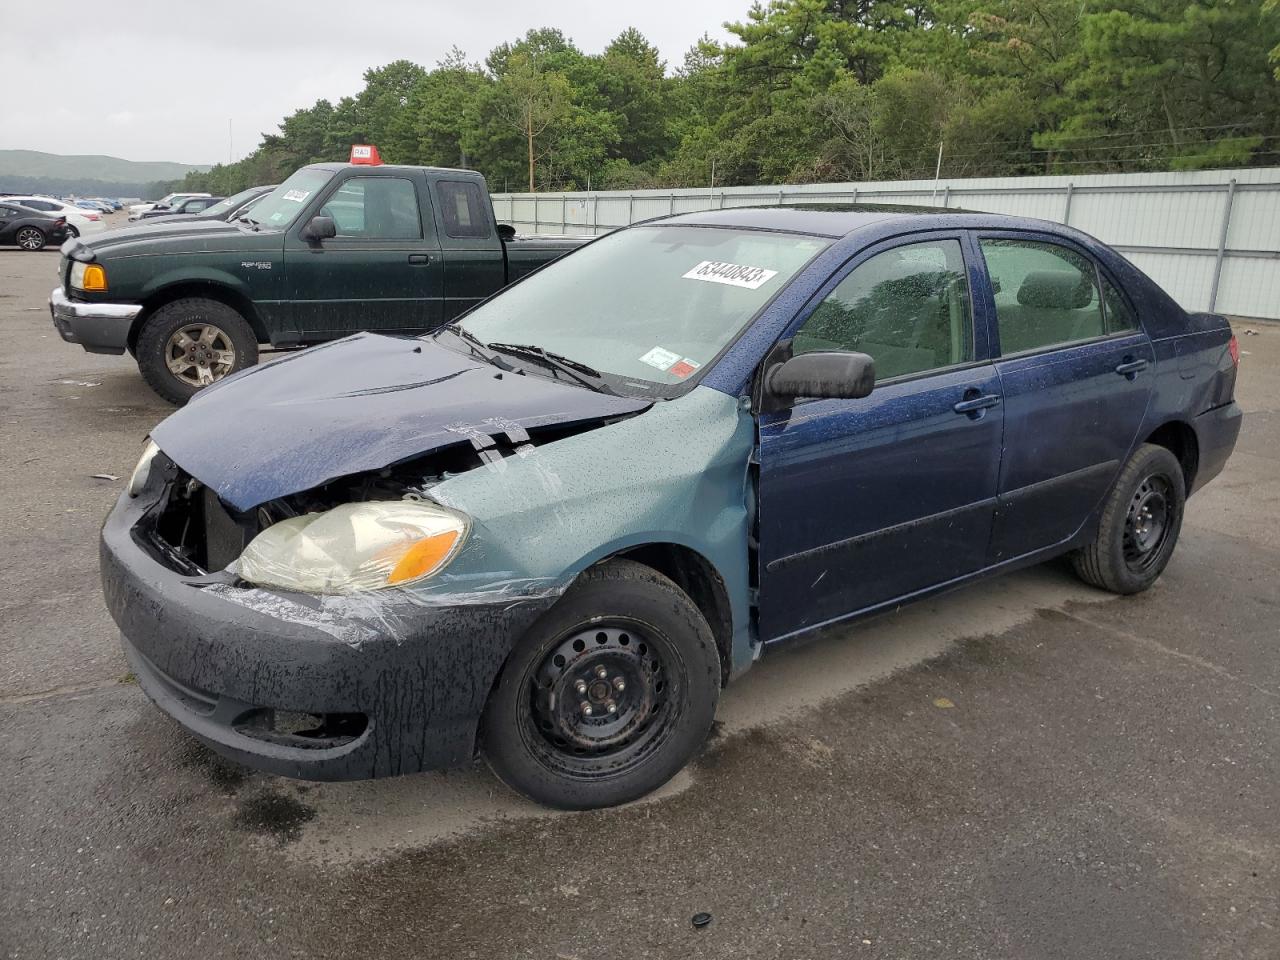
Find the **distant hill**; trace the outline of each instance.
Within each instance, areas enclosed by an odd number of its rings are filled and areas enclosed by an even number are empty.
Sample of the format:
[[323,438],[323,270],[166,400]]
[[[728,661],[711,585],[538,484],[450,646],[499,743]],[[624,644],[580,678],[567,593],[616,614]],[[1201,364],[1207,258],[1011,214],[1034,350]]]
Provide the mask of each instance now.
[[183,178],[188,172],[209,170],[209,165],[194,165],[160,161],[142,162],[101,155],[62,155],[26,150],[0,150],[0,192],[36,192],[57,194],[146,196],[155,184]]

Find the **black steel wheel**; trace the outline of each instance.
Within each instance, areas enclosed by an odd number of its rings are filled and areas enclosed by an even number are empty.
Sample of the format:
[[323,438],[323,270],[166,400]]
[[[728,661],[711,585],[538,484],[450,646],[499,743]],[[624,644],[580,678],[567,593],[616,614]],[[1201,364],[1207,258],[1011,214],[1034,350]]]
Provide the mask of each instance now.
[[1072,556],[1077,575],[1092,585],[1120,594],[1133,594],[1149,588],[1163,571],[1172,556],[1180,530],[1185,504],[1185,479],[1180,462],[1168,449],[1145,443],[1138,448],[1122,470],[1103,506],[1096,539]]
[[491,767],[506,783],[538,802],[570,810],[616,805],[643,796],[671,778],[702,744],[713,720],[720,683],[719,659],[709,626],[694,604],[674,583],[646,566],[616,559],[587,572],[530,631],[513,652],[486,707],[481,734],[482,750]]

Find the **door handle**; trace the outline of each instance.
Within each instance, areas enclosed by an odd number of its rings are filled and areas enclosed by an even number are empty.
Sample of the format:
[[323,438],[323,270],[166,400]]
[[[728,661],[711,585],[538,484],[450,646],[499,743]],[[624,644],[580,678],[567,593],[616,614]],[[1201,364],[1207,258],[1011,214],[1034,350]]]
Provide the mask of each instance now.
[[996,394],[981,394],[976,390],[970,389],[965,394],[966,398],[954,404],[953,409],[956,413],[969,415],[971,419],[978,419],[982,417],[986,409],[996,406],[1000,401],[1000,396]]
[[421,265],[429,263],[431,259],[430,255],[426,254],[410,254],[408,257],[408,262],[413,265]]
[[1148,361],[1145,359],[1135,359],[1131,357],[1126,357],[1123,362],[1115,367],[1115,373],[1125,376],[1128,380],[1133,380],[1136,374],[1148,366]]

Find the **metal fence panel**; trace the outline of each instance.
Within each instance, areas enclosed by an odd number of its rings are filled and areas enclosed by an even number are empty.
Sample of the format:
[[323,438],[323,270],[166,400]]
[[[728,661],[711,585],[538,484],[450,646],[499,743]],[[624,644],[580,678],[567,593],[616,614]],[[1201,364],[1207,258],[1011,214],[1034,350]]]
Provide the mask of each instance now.
[[594,235],[649,218],[714,209],[805,202],[850,202],[930,205],[1033,217],[1069,224],[1110,243],[1158,282],[1188,310],[1214,309],[1237,315],[1280,319],[1280,168],[1252,168],[1244,170],[940,180],[687,189],[493,195],[497,219],[527,233]]

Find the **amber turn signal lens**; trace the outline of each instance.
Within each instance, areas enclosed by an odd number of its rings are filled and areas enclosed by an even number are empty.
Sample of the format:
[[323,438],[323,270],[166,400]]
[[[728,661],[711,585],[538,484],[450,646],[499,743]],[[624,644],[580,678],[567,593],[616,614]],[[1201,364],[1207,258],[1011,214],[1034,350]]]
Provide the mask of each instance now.
[[100,264],[88,264],[85,268],[83,279],[83,289],[87,291],[104,291],[108,290],[105,270]]
[[460,533],[456,531],[448,531],[418,541],[403,554],[387,578],[388,585],[412,581],[427,575],[439,567],[449,556],[460,537]]

